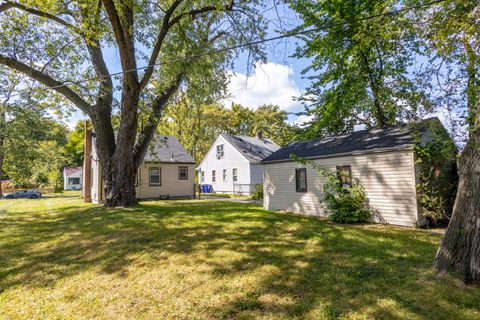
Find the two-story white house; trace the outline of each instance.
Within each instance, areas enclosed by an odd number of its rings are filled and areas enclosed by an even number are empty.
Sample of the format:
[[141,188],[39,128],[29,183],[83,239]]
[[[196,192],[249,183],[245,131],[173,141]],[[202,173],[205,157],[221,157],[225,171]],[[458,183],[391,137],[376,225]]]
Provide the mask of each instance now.
[[198,180],[200,184],[208,184],[212,186],[214,192],[221,193],[250,194],[255,190],[255,185],[263,183],[263,167],[259,162],[281,147],[269,139],[262,137],[261,132],[259,132],[256,137],[239,136],[235,135],[220,134],[198,167]]

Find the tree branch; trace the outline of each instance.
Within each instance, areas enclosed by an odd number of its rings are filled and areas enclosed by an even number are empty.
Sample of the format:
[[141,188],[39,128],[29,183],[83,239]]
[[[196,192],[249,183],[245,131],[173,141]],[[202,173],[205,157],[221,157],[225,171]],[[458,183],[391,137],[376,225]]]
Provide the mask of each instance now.
[[176,91],[179,87],[185,76],[185,73],[180,73],[177,77],[175,83],[165,90],[161,95],[157,97],[153,103],[152,108],[152,112],[149,116],[146,124],[144,128],[140,134],[134,147],[134,165],[138,168],[144,158],[147,151],[148,146],[150,143],[156,130],[163,110],[165,106]]
[[24,74],[61,94],[77,106],[81,110],[87,114],[91,114],[92,110],[91,105],[66,85],[54,79],[48,75],[37,70],[15,59],[0,54],[0,63],[10,68],[20,72]]
[[[129,33],[133,33],[133,24],[131,25],[123,26],[121,19],[116,8],[113,0],[102,0],[114,32],[115,37],[117,41],[120,53],[120,57],[123,71],[129,71],[125,75],[126,78],[132,78],[136,81],[138,81],[138,74],[136,70],[136,66],[135,51],[133,45],[133,40]],[[129,25],[131,19],[128,19],[133,13],[131,8],[123,8],[125,17],[127,17],[126,21]]]
[[140,82],[140,90],[142,90],[148,83],[153,73],[154,69],[154,65],[155,65],[164,40],[170,28],[169,24],[171,16],[183,0],[175,0],[166,12],[162,22],[162,26],[160,31],[155,42],[154,48],[153,48],[151,56],[148,63],[148,68],[146,69],[141,81]]
[[60,24],[71,30],[72,30],[79,34],[83,36],[83,32],[78,28],[70,23],[52,14],[32,8],[28,7],[16,2],[4,1],[4,3],[0,5],[0,14],[8,10],[13,8],[41,17],[45,18]]
[[155,45],[148,63],[148,67],[145,71],[144,75],[140,83],[140,88],[143,89],[148,83],[153,73],[155,64],[156,64],[160,51],[166,36],[168,32],[173,26],[177,24],[185,17],[190,16],[194,20],[198,15],[214,11],[232,11],[235,2],[231,0],[230,3],[220,8],[217,6],[206,6],[201,8],[195,9],[185,12],[179,14],[172,19],[171,18],[174,12],[182,0],[176,0],[172,5],[166,12],[162,23],[162,27],[155,42]]
[[112,79],[104,59],[102,49],[101,49],[99,40],[92,40],[93,44],[87,44],[87,47],[93,67],[99,79],[100,86],[99,89],[99,93],[97,97],[96,104],[98,106],[103,105],[111,107],[113,99],[113,84]]

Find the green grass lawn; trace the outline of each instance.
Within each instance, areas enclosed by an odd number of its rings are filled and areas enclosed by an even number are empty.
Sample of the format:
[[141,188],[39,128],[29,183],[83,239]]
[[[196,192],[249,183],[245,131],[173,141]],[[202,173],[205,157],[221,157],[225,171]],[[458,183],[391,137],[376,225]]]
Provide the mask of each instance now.
[[143,202],[138,207],[126,209],[108,209],[83,203],[76,195],[32,200],[0,200],[0,319],[107,319],[327,319],[338,318],[363,319],[480,319],[480,288],[466,287],[451,277],[436,279],[432,269],[432,263],[441,235],[437,232],[377,225],[353,226],[338,225],[315,219],[265,211],[257,205],[209,201],[161,201]]

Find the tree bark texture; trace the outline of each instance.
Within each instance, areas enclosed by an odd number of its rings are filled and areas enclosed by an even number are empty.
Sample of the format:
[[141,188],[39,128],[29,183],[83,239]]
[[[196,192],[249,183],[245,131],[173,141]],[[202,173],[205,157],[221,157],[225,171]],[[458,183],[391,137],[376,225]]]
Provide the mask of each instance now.
[[467,87],[467,102],[469,113],[468,123],[470,130],[469,139],[459,160],[459,184],[452,217],[435,259],[435,267],[440,274],[451,271],[459,273],[465,283],[471,283],[480,284],[480,123],[479,82],[477,70],[477,58],[475,53],[466,42],[465,49],[467,54],[468,64],[466,69],[468,78]]
[[465,283],[473,283],[480,284],[480,131],[470,138],[460,159],[459,168],[459,184],[452,216],[451,220],[436,256],[435,263],[435,267],[439,273],[456,272],[462,277]]

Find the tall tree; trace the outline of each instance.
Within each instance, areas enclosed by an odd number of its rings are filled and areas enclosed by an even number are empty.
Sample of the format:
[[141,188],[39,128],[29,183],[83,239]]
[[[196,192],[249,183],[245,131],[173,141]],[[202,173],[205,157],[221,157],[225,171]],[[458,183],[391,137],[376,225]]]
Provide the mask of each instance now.
[[[307,108],[307,114],[314,116],[306,135],[313,136],[350,131],[355,124],[364,124],[368,127],[380,127],[394,124],[405,105],[414,109],[420,104],[425,103],[423,95],[416,89],[416,84],[409,75],[408,70],[412,63],[417,46],[413,29],[404,12],[389,16],[379,15],[396,9],[403,2],[396,0],[377,1],[373,0],[360,1],[354,0],[331,0],[319,1],[302,0],[289,2],[292,9],[298,13],[304,22],[296,30],[304,30],[312,28],[319,28],[319,32],[309,32],[301,37],[305,44],[297,49],[294,57],[311,59],[312,63],[303,72],[312,82],[301,98]],[[378,15],[375,19],[361,19]]]
[[[148,146],[156,129],[164,107],[179,87],[187,85],[190,76],[203,75],[207,80],[209,76],[221,74],[231,53],[223,51],[214,55],[200,56],[210,50],[220,49],[263,35],[262,20],[257,11],[260,0],[225,1],[209,0],[188,1],[182,0],[149,1],[141,0],[124,1],[102,0],[51,1],[35,0],[24,0],[16,2],[4,0],[0,5],[0,63],[26,75],[63,97],[91,118],[96,134],[96,144],[103,175],[106,199],[105,206],[127,206],[136,202],[134,182],[137,169],[144,157]],[[111,75],[104,54],[106,48],[117,53],[120,58],[122,74],[118,85]],[[114,92],[118,86],[120,93],[119,109],[120,125],[115,135],[112,124],[112,115],[114,107]],[[139,110],[140,97],[153,86],[154,98],[145,109]],[[141,131],[137,136],[137,126],[140,111],[147,116]],[[250,47],[255,58],[261,58],[256,47]],[[147,65],[141,73],[138,67]],[[178,59],[189,55],[190,59]]]
[[163,117],[158,128],[158,132],[162,134],[175,136],[186,149],[194,158],[197,163],[202,159],[218,135],[225,126],[226,118],[226,111],[221,105],[214,103],[206,103],[199,101],[192,97],[187,92],[183,92],[176,97],[174,103],[169,104],[165,110]]
[[[0,182],[3,178],[4,171],[10,179],[17,185],[23,185],[29,183],[31,176],[31,171],[32,163],[37,153],[36,147],[38,141],[45,140],[56,140],[59,144],[64,143],[65,128],[59,125],[45,116],[45,109],[41,102],[33,100],[28,94],[30,88],[26,87],[22,88],[20,85],[22,78],[18,76],[15,72],[11,72],[0,66],[0,91],[5,95],[0,101]],[[0,185],[0,196],[2,192]]]
[[284,145],[294,140],[296,136],[299,132],[299,128],[288,123],[288,113],[280,108],[278,105],[266,104],[258,107],[255,111],[253,125],[250,132],[252,136],[260,130],[265,137],[268,137],[278,144],[280,145]]
[[34,160],[32,163],[32,174],[31,181],[37,184],[40,183],[45,183],[54,188],[55,191],[59,189],[61,177],[61,169],[64,165],[66,161],[63,150],[63,146],[59,145],[55,140],[46,140],[38,142],[36,149],[36,155]]
[[441,273],[452,271],[461,275],[466,283],[480,283],[480,27],[480,5],[477,0],[449,1],[438,4],[427,11],[419,12],[420,20],[425,22],[419,29],[420,34],[427,40],[427,53],[432,54],[434,58],[431,64],[435,67],[433,71],[436,86],[442,94],[448,104],[454,105],[456,110],[466,110],[467,115],[465,125],[468,130],[468,139],[458,162],[459,168],[459,184],[452,216],[448,228],[437,253],[435,261],[435,268]]
[[75,126],[73,130],[69,133],[68,138],[68,142],[64,145],[66,161],[66,165],[71,166],[82,166],[83,160],[83,153],[84,133],[85,121],[81,119]]

